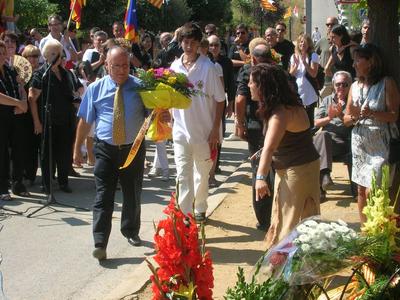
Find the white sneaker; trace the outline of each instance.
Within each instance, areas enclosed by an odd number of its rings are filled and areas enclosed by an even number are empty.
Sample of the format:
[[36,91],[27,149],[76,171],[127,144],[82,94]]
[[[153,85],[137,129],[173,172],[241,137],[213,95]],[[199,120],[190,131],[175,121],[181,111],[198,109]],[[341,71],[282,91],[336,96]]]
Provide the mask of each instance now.
[[164,169],[163,171],[162,169],[162,176],[161,180],[165,182],[168,181],[169,181],[169,171],[168,169]]
[[148,174],[147,173],[147,177],[151,178],[161,175],[161,169],[157,168],[151,168]]
[[224,137],[224,141],[239,141],[241,140],[240,137],[236,136],[233,132],[229,137],[225,138]]

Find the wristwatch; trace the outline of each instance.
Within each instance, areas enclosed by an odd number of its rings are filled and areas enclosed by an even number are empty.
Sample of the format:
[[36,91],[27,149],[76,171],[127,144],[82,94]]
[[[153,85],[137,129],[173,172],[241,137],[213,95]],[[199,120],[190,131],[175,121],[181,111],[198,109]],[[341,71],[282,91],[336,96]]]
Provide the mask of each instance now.
[[256,176],[256,180],[261,180],[265,181],[267,178],[267,176],[265,175],[261,175],[257,174]]

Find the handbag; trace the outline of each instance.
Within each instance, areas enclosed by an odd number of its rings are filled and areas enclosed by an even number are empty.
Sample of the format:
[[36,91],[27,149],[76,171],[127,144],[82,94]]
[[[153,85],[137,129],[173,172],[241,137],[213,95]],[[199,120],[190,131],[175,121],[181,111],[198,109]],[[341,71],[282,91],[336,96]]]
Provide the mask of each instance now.
[[396,138],[392,137],[391,130],[391,129],[388,122],[387,124],[389,132],[390,139],[389,140],[389,155],[388,160],[390,164],[395,164],[399,162],[400,160],[400,138]]

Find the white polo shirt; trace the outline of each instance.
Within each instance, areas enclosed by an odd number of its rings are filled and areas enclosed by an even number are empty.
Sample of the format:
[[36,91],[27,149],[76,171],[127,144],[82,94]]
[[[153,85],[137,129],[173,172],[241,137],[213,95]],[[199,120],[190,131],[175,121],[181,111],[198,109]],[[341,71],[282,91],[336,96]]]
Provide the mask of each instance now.
[[173,116],[174,120],[173,127],[173,140],[185,140],[189,143],[196,144],[207,143],[209,135],[212,129],[215,117],[217,102],[225,102],[225,93],[222,83],[215,66],[208,57],[201,55],[199,57],[188,73],[182,62],[183,56],[173,62],[170,68],[177,73],[183,73],[188,77],[189,81],[193,84],[195,89],[201,91],[196,95],[191,97],[192,101],[191,106],[187,109],[173,109]]

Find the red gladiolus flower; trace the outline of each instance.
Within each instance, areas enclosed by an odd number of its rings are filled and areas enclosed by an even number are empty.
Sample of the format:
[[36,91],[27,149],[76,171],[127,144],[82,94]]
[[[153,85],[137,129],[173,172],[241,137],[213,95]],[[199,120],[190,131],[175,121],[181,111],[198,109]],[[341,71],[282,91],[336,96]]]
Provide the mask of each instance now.
[[188,286],[191,282],[196,288],[197,299],[202,300],[211,300],[213,284],[212,263],[209,251],[202,256],[200,250],[200,243],[198,237],[198,229],[194,219],[190,213],[187,217],[177,206],[173,195],[169,204],[164,211],[168,218],[159,222],[154,238],[157,254],[153,257],[159,266],[159,268],[150,267],[154,275],[151,277],[153,293],[153,300],[163,299],[163,294],[173,291],[177,291],[182,284]]

